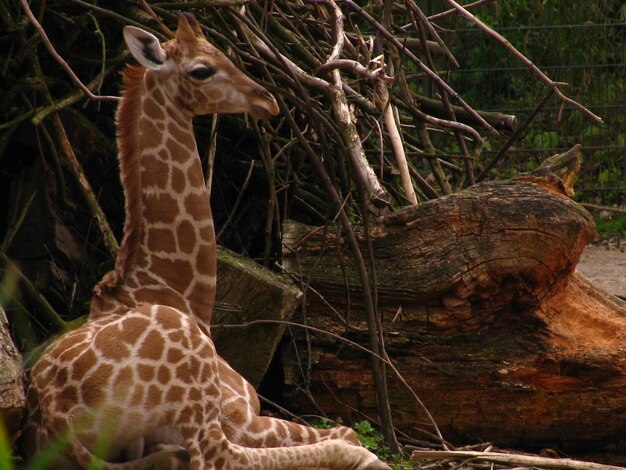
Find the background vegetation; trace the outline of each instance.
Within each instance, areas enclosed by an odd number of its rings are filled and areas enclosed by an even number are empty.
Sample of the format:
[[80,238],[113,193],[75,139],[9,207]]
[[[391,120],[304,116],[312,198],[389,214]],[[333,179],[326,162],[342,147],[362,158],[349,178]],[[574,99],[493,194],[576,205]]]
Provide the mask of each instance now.
[[[578,201],[626,205],[626,114],[624,110],[626,99],[626,3],[612,0],[593,2],[531,2],[503,0],[481,10],[480,15],[487,23],[505,35],[508,40],[554,79],[570,83],[569,94],[605,119],[604,125],[593,122],[580,113],[552,98],[547,102],[524,134],[489,177],[508,177],[535,167],[547,153],[557,153],[577,142],[585,147],[585,160],[576,187]],[[473,104],[487,110],[493,109],[514,114],[522,120],[532,111],[545,89],[539,81],[529,79],[526,68],[474,27],[460,23],[448,39],[460,62],[460,68],[451,72],[451,83]],[[499,149],[501,139],[490,139],[482,155],[488,159]]]

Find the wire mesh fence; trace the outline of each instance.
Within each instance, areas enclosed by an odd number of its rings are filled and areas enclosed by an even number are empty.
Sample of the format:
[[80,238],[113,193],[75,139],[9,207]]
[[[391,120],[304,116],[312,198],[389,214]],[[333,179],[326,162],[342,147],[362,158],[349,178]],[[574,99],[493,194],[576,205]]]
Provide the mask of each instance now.
[[[588,202],[622,205],[626,203],[626,23],[609,22],[561,25],[541,25],[497,28],[499,32],[554,80],[568,82],[567,94],[582,103],[604,119],[605,125],[597,124],[569,106],[564,106],[553,97],[543,107],[527,130],[508,152],[504,160],[493,170],[500,177],[505,177],[534,168],[543,158],[580,143],[584,146],[584,159],[577,185],[578,198]],[[546,86],[530,74],[528,69],[492,40],[474,28],[460,28],[448,35],[453,46],[461,68],[449,71],[454,87],[473,105],[484,110],[495,110],[516,115],[521,123],[530,114],[547,90]],[[506,135],[496,138],[490,137],[488,145],[482,155],[488,162],[506,140]]]

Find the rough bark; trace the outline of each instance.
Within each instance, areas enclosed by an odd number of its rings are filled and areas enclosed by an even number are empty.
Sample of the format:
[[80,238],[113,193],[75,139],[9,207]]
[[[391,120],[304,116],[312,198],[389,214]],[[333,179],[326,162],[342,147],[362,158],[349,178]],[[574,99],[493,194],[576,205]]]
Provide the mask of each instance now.
[[[302,297],[302,293],[295,285],[251,260],[238,255],[222,247],[218,247],[218,257],[217,304],[212,320],[212,325],[239,325],[257,320],[290,320]],[[269,365],[285,329],[283,324],[265,324],[242,328],[212,328],[211,333],[219,353],[229,364],[255,386],[259,385]]]
[[[620,442],[626,431],[624,400],[626,389],[626,304],[591,285],[574,270],[584,247],[596,235],[592,217],[569,197],[579,164],[580,151],[578,146],[565,154],[553,157],[534,172],[509,181],[479,184],[465,191],[397,212],[380,220],[372,230],[376,264],[377,292],[390,358],[425,403],[447,439],[460,442],[486,440],[509,446],[584,445]],[[342,240],[332,232],[290,223],[284,230],[286,268],[301,272],[310,285],[323,295],[334,311],[316,296],[307,295],[310,323],[357,341],[366,338],[356,270]],[[365,354],[320,334],[308,345],[301,341],[297,356],[291,351],[284,359],[287,401],[301,405],[301,411],[312,410],[297,388],[305,385],[300,370],[311,358],[310,387],[318,405],[331,416],[345,415],[350,407],[375,419],[375,401]],[[421,429],[432,433],[423,414],[400,382],[389,377],[394,423],[403,431],[419,436]]]
[[0,307],[0,426],[4,425],[10,440],[14,440],[21,425],[22,414],[25,404],[25,398],[21,357],[16,348],[9,334],[7,318],[1,306]]

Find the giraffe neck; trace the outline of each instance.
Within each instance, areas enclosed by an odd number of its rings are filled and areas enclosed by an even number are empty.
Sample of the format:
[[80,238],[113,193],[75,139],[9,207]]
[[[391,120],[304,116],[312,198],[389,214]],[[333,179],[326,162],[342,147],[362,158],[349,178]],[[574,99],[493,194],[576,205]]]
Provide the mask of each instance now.
[[216,268],[216,242],[210,206],[193,130],[192,116],[172,103],[158,86],[151,73],[140,67],[131,67],[124,74],[122,98],[117,115],[118,141],[121,175],[126,201],[126,216],[123,240],[119,250],[114,270],[107,274],[96,288],[92,308],[92,316],[115,312],[120,313],[127,308],[146,303],[167,305],[187,311],[207,332],[215,296]]

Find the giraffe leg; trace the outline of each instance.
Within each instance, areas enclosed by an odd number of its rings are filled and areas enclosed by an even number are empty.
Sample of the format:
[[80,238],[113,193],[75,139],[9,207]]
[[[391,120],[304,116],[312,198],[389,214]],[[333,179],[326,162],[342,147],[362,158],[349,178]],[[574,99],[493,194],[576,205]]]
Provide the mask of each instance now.
[[[227,382],[222,381],[222,428],[228,440],[243,447],[264,448],[298,446],[336,439],[342,440],[354,445],[360,445],[359,439],[351,428],[341,426],[326,430],[321,430],[279,419],[260,416],[258,415],[260,407],[256,393],[251,385],[236,372],[225,370],[220,361],[219,371],[221,381],[223,376],[222,372],[227,372]],[[170,426],[165,426],[154,431],[145,437],[145,456],[177,446],[184,446],[183,438],[179,431]],[[188,463],[179,459],[171,459],[160,464],[157,470],[184,470],[188,468]]]
[[[337,440],[329,440],[303,446],[254,449],[239,446],[229,441],[222,428],[222,388],[217,357],[212,341],[181,311],[165,306],[145,306],[129,311],[125,316],[99,320],[67,334],[85,338],[73,362],[62,360],[67,351],[62,341],[47,352],[34,383],[40,393],[40,408],[43,426],[50,431],[51,438],[66,435],[70,444],[69,456],[84,469],[97,462],[106,470],[133,470],[147,466],[158,466],[171,457],[182,457],[177,449],[160,451],[143,458],[124,463],[109,463],[96,459],[90,449],[96,447],[103,433],[108,437],[110,455],[116,455],[129,444],[164,426],[178,430],[181,434],[191,470],[227,468],[231,470],[257,469],[262,470],[284,470],[304,467],[355,470],[387,468],[368,450]],[[80,387],[86,394],[57,393],[63,390],[50,388],[48,376],[59,377],[64,384],[72,369],[92,371],[88,376],[97,379],[98,388]],[[141,379],[138,371],[143,367],[163,369],[157,386],[157,377]],[[116,363],[117,371],[113,374],[104,358],[119,357],[121,347],[128,349]],[[150,357],[167,358],[150,367]],[[115,335],[116,341],[102,341],[110,335]],[[137,386],[146,393],[137,395]],[[97,397],[97,403],[86,405]]]
[[127,446],[123,451],[120,461],[129,462],[156,454],[162,457],[154,459],[154,470],[188,470],[189,456],[188,452],[185,448],[182,438],[178,432],[170,427],[162,427],[145,437],[138,439]]
[[219,368],[222,385],[222,428],[230,441],[246,447],[265,448],[306,445],[333,439],[338,439],[357,446],[361,445],[355,430],[341,425],[331,429],[318,429],[275,418],[260,416],[260,403],[254,387],[248,382],[219,356]]
[[[202,388],[202,393],[195,395],[189,394],[185,404],[188,410],[202,410],[205,421],[199,428],[181,424],[180,429],[190,451],[192,470],[203,468],[197,461],[192,450],[195,446],[198,438],[204,454],[206,467],[211,468],[221,468],[224,463],[233,470],[242,469],[276,470],[299,469],[303,467],[316,467],[338,469],[366,469],[370,470],[389,468],[374,455],[362,447],[354,446],[343,441],[333,440],[293,447],[259,448],[246,448],[229,441],[223,429],[223,395],[227,388],[222,381],[220,360],[215,352],[214,345],[208,337],[200,335],[204,343],[197,353],[204,362],[201,373],[189,378]],[[178,418],[182,420],[189,413],[178,413]],[[189,400],[194,396],[198,399],[196,403]]]
[[[188,384],[188,391],[183,408],[172,410],[174,418],[172,425],[180,430],[190,454],[190,470],[206,468],[229,468],[233,470],[255,469],[262,470],[284,470],[311,467],[347,470],[388,470],[388,467],[373,454],[365,449],[336,439],[310,444],[292,447],[260,448],[246,448],[235,444],[228,440],[222,426],[222,395],[224,388],[221,381],[219,361],[211,340],[194,325],[183,332],[189,336],[189,344],[197,343],[194,349],[182,352],[183,357],[189,358],[189,374],[177,374],[177,378]],[[192,373],[194,360],[201,361],[201,366],[197,374]],[[189,423],[190,416],[197,417],[199,414],[204,421]],[[198,456],[198,443],[204,457],[204,461]],[[196,387],[199,393],[190,393]],[[164,390],[164,395],[168,396],[168,390]]]
[[[356,433],[351,428],[343,426],[322,430],[275,418],[260,416],[260,404],[255,390],[245,379],[218,355],[219,373],[221,383],[222,407],[222,427],[229,441],[241,446],[255,448],[264,448],[298,446],[334,439],[342,440],[357,446],[361,445]],[[184,446],[183,439],[179,431],[168,425],[153,431],[145,437],[145,449],[144,456],[176,446]],[[173,470],[183,470],[187,463],[177,460],[171,463],[162,463],[162,469]],[[127,462],[143,456],[139,455],[133,456],[126,450]]]
[[[226,434],[231,441],[243,446],[257,448],[270,447],[296,446],[316,443],[329,440],[341,440],[355,446],[361,445],[356,434],[352,429],[342,426],[329,429],[317,429],[312,427],[273,417],[260,416],[253,413],[250,406],[243,397],[235,397],[223,404],[223,427]],[[246,411],[245,415],[242,410]]]
[[[103,470],[140,470],[149,468],[156,469],[168,469],[186,468],[186,462],[190,460],[190,455],[187,449],[175,448],[171,449],[169,448],[158,451],[141,458],[122,463],[113,463],[104,461],[95,456],[92,452],[83,445],[78,438],[72,439],[70,452],[74,460],[82,468],[100,468]],[[66,467],[60,467],[65,469]]]
[[[144,456],[157,452],[167,450],[173,450],[177,448],[185,448],[185,443],[180,432],[171,426],[164,426],[150,433],[145,439],[145,445]],[[155,470],[188,470],[189,466],[189,460],[184,461],[180,459],[171,458],[159,465]]]
[[230,440],[240,445],[257,448],[264,447],[295,446],[315,443],[332,439],[340,439],[357,446],[361,445],[355,431],[348,427],[342,426],[323,430],[275,418],[260,416],[260,403],[254,387],[248,382],[225,361],[218,356],[220,378],[222,385],[222,397],[223,427],[226,434]]

